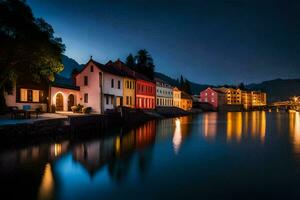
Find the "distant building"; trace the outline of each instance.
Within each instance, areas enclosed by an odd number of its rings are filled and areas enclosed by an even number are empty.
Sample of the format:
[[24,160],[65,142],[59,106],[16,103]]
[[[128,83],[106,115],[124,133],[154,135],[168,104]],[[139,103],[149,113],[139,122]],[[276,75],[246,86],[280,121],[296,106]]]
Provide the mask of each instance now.
[[226,95],[225,91],[219,88],[211,88],[209,87],[203,91],[200,92],[200,97],[199,101],[202,103],[208,103],[211,105],[212,105],[213,110],[217,110],[219,106],[226,104]]
[[222,87],[220,88],[208,88],[203,91],[200,92],[200,102],[205,103],[209,103],[216,110],[220,108],[225,108],[231,110],[248,109],[255,107],[262,106],[266,105],[266,93],[265,93],[258,91],[251,91],[232,88],[228,88]]
[[193,101],[191,96],[185,92],[180,90],[176,87],[174,88],[173,89],[173,106],[180,108],[184,110],[189,110],[191,109],[193,105]]
[[193,106],[193,102],[192,97],[188,94],[186,92],[182,91],[181,94],[181,99],[180,108],[182,108],[184,110],[191,110]]
[[156,83],[156,106],[166,107],[170,107],[173,106],[173,91],[172,86],[159,79],[155,79]]

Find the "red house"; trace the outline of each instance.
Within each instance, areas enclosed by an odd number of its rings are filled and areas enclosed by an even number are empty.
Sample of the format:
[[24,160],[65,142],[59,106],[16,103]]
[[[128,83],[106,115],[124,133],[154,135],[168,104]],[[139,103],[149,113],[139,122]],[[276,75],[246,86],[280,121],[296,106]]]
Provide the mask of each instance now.
[[156,84],[149,79],[142,75],[138,73],[135,73],[136,81],[136,104],[136,108],[145,109],[155,109],[155,104],[156,88]]
[[212,109],[217,110],[219,106],[224,105],[225,103],[225,93],[222,91],[216,88],[212,88],[208,87],[208,88],[200,92],[200,102],[203,103],[207,103],[209,104],[214,108]]

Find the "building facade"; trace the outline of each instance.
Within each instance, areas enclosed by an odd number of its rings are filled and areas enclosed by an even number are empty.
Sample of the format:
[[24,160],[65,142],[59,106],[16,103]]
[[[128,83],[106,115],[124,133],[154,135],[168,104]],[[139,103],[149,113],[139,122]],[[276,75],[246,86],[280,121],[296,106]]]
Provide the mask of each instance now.
[[206,102],[212,105],[216,109],[222,106],[224,106],[230,108],[234,108],[234,105],[236,108],[241,107],[239,108],[249,109],[254,107],[265,106],[266,104],[266,93],[259,91],[253,91],[230,88],[220,87],[222,88],[208,88],[203,91],[200,92],[200,102]]
[[110,61],[106,64],[107,66],[114,67],[118,70],[123,74],[123,101],[122,105],[126,107],[133,108],[135,108],[135,88],[136,84],[135,77],[135,72],[133,71],[128,67],[121,61],[119,59],[114,62]]
[[174,88],[173,89],[173,106],[178,107],[180,108],[181,104],[181,91],[176,87]]
[[224,105],[225,103],[225,93],[221,90],[216,89],[218,88],[212,88],[208,87],[208,88],[200,92],[200,94],[199,101],[203,103],[208,103],[212,106],[214,110],[217,110],[219,106]]
[[168,84],[164,82],[161,80],[156,79],[156,106],[163,107],[169,107],[173,106],[173,91],[172,87]]
[[123,100],[123,76],[121,72],[112,67],[106,66],[91,59],[90,59],[84,67],[76,76],[76,86],[80,87],[80,103],[86,107],[91,107],[93,112],[103,113],[109,110],[114,109],[119,106],[122,106]]
[[155,83],[152,82],[146,78],[139,74],[136,74],[136,108],[143,109],[155,109],[155,100],[156,90]]
[[180,107],[180,108],[187,111],[192,109],[193,103],[192,97],[188,94],[183,91],[181,92]]

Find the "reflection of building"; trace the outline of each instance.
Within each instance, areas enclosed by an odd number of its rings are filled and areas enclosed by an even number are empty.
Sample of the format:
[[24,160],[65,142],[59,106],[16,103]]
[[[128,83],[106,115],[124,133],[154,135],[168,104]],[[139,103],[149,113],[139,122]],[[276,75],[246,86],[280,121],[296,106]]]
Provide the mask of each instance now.
[[205,113],[203,116],[203,122],[202,129],[205,138],[209,140],[214,140],[216,136],[217,132],[217,126],[218,114],[214,112],[210,113]]
[[262,112],[257,111],[257,112],[246,113],[238,112],[228,112],[227,115],[227,130],[226,128],[227,141],[232,141],[236,140],[237,142],[241,142],[242,137],[248,137],[247,133],[250,133],[252,139],[257,139],[262,143],[264,143],[265,139],[266,131],[266,114],[263,110]]
[[103,140],[99,140],[97,141],[84,143],[76,145],[73,150],[73,159],[79,162],[88,170],[90,174],[93,174],[105,164],[109,159],[113,158],[114,143],[113,139],[107,139]]
[[295,112],[293,113],[289,113],[289,130],[290,134],[291,142],[293,146],[293,150],[295,155],[297,155],[300,163],[299,154],[300,156],[300,114],[299,112]]
[[47,163],[45,167],[45,168],[41,183],[39,188],[38,197],[39,200],[50,200],[54,198],[54,179],[50,163]]
[[232,113],[234,112],[228,112],[227,115],[227,141],[237,140],[238,142],[241,140],[242,134],[242,113],[240,112]]

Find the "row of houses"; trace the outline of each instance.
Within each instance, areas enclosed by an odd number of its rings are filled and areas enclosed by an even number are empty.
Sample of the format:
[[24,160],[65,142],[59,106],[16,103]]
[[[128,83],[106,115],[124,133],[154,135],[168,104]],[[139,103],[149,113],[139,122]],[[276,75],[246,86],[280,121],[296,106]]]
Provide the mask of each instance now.
[[200,92],[199,102],[203,103],[207,103],[211,105],[215,110],[221,109],[222,107],[229,106],[234,107],[234,106],[243,108],[244,109],[251,109],[257,107],[265,106],[267,104],[267,100],[266,93],[259,91],[242,90],[237,88],[228,88],[224,87],[218,88],[214,88],[208,87],[208,88]]
[[25,105],[29,105],[33,109],[38,107],[45,111],[49,111],[51,107],[55,107],[56,111],[70,111],[73,105],[81,104],[85,107],[91,107],[93,112],[99,113],[103,113],[121,106],[140,109],[154,109],[158,106],[163,107],[175,106],[187,110],[192,109],[192,100],[190,96],[184,92],[159,79],[151,80],[143,75],[132,70],[119,60],[114,62],[110,61],[105,64],[101,64],[91,58],[80,71],[72,77],[72,80],[57,76],[55,81],[49,85],[46,81],[39,84],[35,84],[29,81],[25,81],[20,78],[14,86],[12,91],[5,93],[6,104],[9,106],[17,106],[21,108]]

